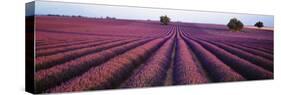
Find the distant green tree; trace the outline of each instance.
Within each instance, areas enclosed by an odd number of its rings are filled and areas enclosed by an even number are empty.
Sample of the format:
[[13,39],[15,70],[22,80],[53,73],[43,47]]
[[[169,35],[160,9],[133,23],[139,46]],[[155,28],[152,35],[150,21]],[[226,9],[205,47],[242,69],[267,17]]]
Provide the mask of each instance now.
[[230,19],[229,23],[227,25],[230,30],[236,32],[238,32],[242,30],[244,26],[242,22],[239,20],[235,18],[231,18],[233,19]]
[[160,16],[160,22],[165,25],[168,25],[169,21],[170,23],[170,18],[169,17],[165,15],[166,16]]
[[259,21],[255,23],[257,24],[253,25],[259,28],[264,27],[263,22]]
[[108,16],[107,15],[105,19],[110,19],[112,18]]

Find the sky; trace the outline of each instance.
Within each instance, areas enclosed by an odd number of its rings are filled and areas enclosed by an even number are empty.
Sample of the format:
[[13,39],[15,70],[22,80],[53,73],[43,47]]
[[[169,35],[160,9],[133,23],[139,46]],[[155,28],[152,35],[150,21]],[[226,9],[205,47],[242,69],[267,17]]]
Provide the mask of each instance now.
[[[113,17],[121,19],[127,19],[146,20],[150,19],[151,20],[159,20],[161,15],[166,15],[171,18],[171,22],[172,21],[191,22],[196,23],[223,24],[227,24],[231,18],[236,18],[243,22],[244,25],[253,25],[258,21],[262,21],[266,27],[273,27],[274,25],[274,17],[270,15],[264,15],[242,14],[233,13],[213,12],[203,11],[181,10],[170,9],[152,8],[135,7],[121,6],[112,6],[108,5],[90,4],[74,3],[56,2],[40,1],[36,1],[35,4],[35,15],[46,15],[50,14],[65,15],[79,15],[89,17],[107,17],[105,16]],[[32,13],[27,13],[27,15],[32,15]]]

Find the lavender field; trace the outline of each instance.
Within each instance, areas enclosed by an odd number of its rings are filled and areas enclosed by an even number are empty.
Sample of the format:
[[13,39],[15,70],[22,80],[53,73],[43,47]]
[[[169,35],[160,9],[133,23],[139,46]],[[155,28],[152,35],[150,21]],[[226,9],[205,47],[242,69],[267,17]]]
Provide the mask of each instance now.
[[82,91],[108,89],[149,87],[160,86],[196,84],[253,80],[273,79],[273,35],[274,31],[262,29],[245,27],[241,32],[230,32],[225,25],[206,24],[194,23],[172,22],[168,25],[161,25],[159,21],[133,20],[109,19],[51,16],[36,16],[36,48],[35,81],[36,91],[40,93],[45,92],[61,92]]

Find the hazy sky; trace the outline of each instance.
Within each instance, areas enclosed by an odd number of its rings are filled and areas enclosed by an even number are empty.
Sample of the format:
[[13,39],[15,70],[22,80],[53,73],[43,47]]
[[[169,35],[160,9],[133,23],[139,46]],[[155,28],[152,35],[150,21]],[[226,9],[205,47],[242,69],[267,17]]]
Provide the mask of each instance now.
[[274,16],[264,15],[240,14],[225,13],[215,12],[193,11],[185,10],[175,10],[144,8],[137,7],[115,6],[102,5],[88,4],[70,3],[54,2],[40,1],[36,1],[35,6],[35,14],[38,15],[54,14],[65,15],[78,15],[90,17],[106,17],[106,16],[119,18],[124,19],[133,19],[148,20],[146,19],[155,20],[159,20],[160,15],[166,15],[171,18],[172,21],[192,22],[199,23],[204,23],[223,24],[227,24],[229,20],[230,19],[234,17],[239,19],[240,20],[246,25],[252,25],[256,23],[257,21],[261,21],[263,22],[265,26],[273,27],[274,23]]

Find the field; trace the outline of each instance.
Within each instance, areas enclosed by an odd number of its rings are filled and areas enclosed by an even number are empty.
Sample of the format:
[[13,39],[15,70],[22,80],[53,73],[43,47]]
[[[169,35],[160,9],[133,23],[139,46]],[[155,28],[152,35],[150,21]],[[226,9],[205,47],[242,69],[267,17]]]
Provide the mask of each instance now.
[[189,23],[173,22],[168,25],[162,25],[157,21],[128,20],[69,17],[49,16],[36,16],[36,43],[35,84],[37,92],[58,92],[81,91],[106,89],[147,87],[160,86],[209,83],[254,80],[269,79],[273,79],[273,30],[263,30],[251,28],[245,28],[240,32],[230,32],[227,27],[222,25]]

